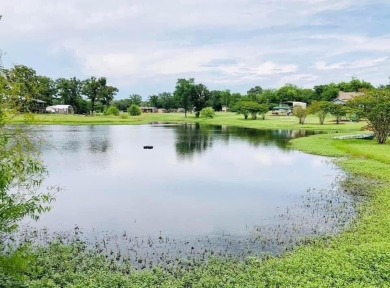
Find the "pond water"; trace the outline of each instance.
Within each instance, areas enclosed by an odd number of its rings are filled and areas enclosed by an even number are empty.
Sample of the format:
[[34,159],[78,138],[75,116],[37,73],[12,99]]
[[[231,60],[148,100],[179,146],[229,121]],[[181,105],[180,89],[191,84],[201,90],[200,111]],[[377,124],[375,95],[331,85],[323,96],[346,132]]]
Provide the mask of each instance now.
[[[288,149],[288,139],[307,135],[305,131],[278,131],[258,130],[219,126],[204,126],[184,124],[172,125],[159,124],[138,126],[44,126],[39,129],[47,144],[42,149],[43,157],[50,173],[45,185],[57,185],[61,187],[51,212],[43,215],[38,222],[30,221],[29,225],[39,228],[46,227],[50,232],[71,231],[76,227],[81,228],[89,237],[114,239],[117,248],[129,243],[143,252],[135,251],[136,255],[182,254],[186,257],[196,252],[213,250],[225,255],[249,255],[270,252],[276,253],[310,235],[332,234],[343,228],[354,213],[353,200],[349,195],[339,192],[337,181],[342,173],[325,158],[306,154]],[[143,149],[143,145],[152,145],[154,149]]]

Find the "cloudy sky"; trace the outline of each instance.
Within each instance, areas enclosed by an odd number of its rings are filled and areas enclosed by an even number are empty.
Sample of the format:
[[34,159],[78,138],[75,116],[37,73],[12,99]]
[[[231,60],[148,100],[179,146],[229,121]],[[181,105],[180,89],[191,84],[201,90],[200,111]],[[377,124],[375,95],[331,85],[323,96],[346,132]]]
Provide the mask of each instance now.
[[147,99],[149,95],[165,91],[172,92],[177,79],[190,77],[205,84],[211,89],[227,89],[244,93],[250,88],[257,85],[267,88],[276,88],[286,83],[291,83],[304,87],[332,82],[349,81],[353,76],[376,84],[388,84],[390,72],[390,1],[383,0],[111,0],[0,0],[0,13],[3,17],[0,23],[0,47],[4,66],[9,67],[15,64],[22,64],[32,67],[40,74],[54,78],[75,76],[82,79],[92,76],[106,76],[110,84],[120,88],[118,99],[136,93]]

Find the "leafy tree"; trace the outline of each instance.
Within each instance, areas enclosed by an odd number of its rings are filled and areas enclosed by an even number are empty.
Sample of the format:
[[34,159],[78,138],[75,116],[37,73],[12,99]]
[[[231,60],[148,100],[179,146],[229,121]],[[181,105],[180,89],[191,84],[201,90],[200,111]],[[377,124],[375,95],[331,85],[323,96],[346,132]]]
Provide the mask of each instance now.
[[160,105],[160,101],[159,96],[155,95],[151,95],[148,100],[151,106],[154,107],[160,108],[161,107]]
[[365,95],[355,97],[349,104],[354,108],[360,110],[360,112],[367,120],[369,129],[371,129],[374,133],[378,143],[381,144],[387,143],[386,142],[390,132],[390,90],[378,90],[365,91]]
[[331,114],[336,117],[336,124],[339,124],[342,118],[342,117],[346,116],[347,112],[348,112],[348,108],[343,105],[332,103],[330,103],[329,106],[329,110],[330,114]]
[[142,100],[142,96],[141,96],[137,94],[133,94],[129,96],[130,102],[131,104],[129,105],[134,105],[141,106]]
[[297,99],[299,95],[299,88],[296,86],[292,84],[287,84],[277,90],[277,95],[278,99],[280,102],[287,101],[292,101],[297,100]]
[[180,107],[184,109],[185,115],[186,118],[187,116],[187,112],[191,107],[191,96],[193,92],[193,86],[195,85],[193,77],[189,79],[178,79],[175,89],[174,94],[174,96],[176,100]]
[[121,99],[119,100],[115,100],[113,101],[113,105],[117,107],[120,111],[127,111],[128,109],[131,105],[131,100],[129,99]]
[[308,114],[308,110],[300,106],[295,106],[297,107],[294,107],[292,112],[294,116],[298,118],[299,120],[299,124],[301,124],[303,125]]
[[[34,145],[33,141],[25,131],[23,127],[10,127],[7,125],[13,117],[17,116],[19,109],[15,95],[19,95],[20,89],[6,83],[8,88],[4,91],[4,85],[0,86],[0,121],[0,223],[0,237],[5,233],[14,231],[17,227],[20,220],[27,216],[37,219],[41,213],[48,211],[50,203],[54,198],[48,193],[41,193],[40,188],[46,172],[45,168],[39,157],[39,152]],[[24,114],[26,123],[29,123],[30,115]]]
[[238,114],[243,114],[245,119],[247,119],[250,113],[253,120],[257,119],[257,114],[265,110],[262,109],[266,109],[268,112],[268,107],[267,105],[263,105],[263,106],[259,104],[254,101],[241,101],[236,105],[235,109]]
[[97,78],[92,76],[92,77],[84,81],[82,90],[82,94],[86,96],[90,101],[91,105],[91,111],[94,115],[96,102],[99,100],[101,93],[101,86],[103,81],[105,82],[102,78],[96,79]]
[[249,100],[257,102],[259,98],[263,91],[262,87],[258,86],[255,86],[247,91],[247,95]]
[[37,86],[37,94],[35,98],[46,102],[48,105],[52,105],[53,101],[54,96],[55,98],[56,92],[56,83],[51,78],[43,76],[36,76]]
[[105,107],[109,106],[113,100],[115,95],[116,95],[119,90],[115,87],[111,86],[106,86],[106,85],[105,81],[101,89],[102,89],[100,97],[100,103]]
[[265,120],[265,115],[269,112],[269,108],[268,104],[260,104],[259,106],[260,110],[259,110],[258,114],[260,114],[262,119]]
[[173,95],[170,93],[168,92],[158,93],[159,100],[161,107],[168,110],[175,109],[178,107],[178,106]]
[[200,83],[200,84],[193,85],[191,93],[191,102],[194,107],[195,111],[195,115],[197,119],[198,118],[200,114],[200,112],[206,105],[209,99],[210,95],[210,93],[206,86]]
[[353,77],[351,81],[349,82],[341,82],[337,85],[340,90],[346,92],[358,92],[362,90],[372,89],[373,87],[371,83],[360,80],[354,77]]
[[216,111],[221,111],[223,106],[222,97],[223,91],[213,90],[215,91],[210,91],[210,97],[208,103],[209,106]]
[[309,107],[308,108],[308,114],[314,114],[318,116],[320,124],[323,125],[326,117],[329,112],[330,108],[330,103],[326,101],[313,101]]
[[128,108],[128,112],[130,116],[136,116],[141,115],[141,110],[139,106],[134,104],[133,104]]
[[324,101],[331,101],[337,98],[337,97],[339,93],[339,89],[337,85],[333,83],[329,83],[331,84],[324,85],[320,85],[314,86],[314,92],[313,99],[319,101],[323,100]]
[[84,106],[83,100],[81,95],[82,87],[82,81],[78,80],[78,79],[74,77],[70,79],[60,78],[56,80],[56,85],[57,95],[58,99],[61,104],[71,105],[74,109],[76,113],[85,113],[89,111]]

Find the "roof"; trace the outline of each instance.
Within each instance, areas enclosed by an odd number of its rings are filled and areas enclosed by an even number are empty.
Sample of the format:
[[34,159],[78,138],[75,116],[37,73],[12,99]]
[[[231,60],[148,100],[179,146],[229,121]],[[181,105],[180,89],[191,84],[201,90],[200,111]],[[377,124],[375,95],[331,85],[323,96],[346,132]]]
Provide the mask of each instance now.
[[364,93],[360,92],[346,92],[340,91],[338,96],[337,99],[345,102],[351,100],[355,97],[364,95]]

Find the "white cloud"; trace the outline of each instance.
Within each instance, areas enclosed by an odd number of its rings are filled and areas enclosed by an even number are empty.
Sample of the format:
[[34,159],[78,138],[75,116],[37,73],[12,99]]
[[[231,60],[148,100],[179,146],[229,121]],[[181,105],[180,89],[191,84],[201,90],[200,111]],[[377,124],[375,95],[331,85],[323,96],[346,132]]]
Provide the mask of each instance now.
[[[267,83],[271,87],[282,82],[292,82],[299,85],[306,85],[323,77],[329,71],[341,72],[335,76],[342,77],[351,69],[375,67],[387,61],[386,55],[390,52],[390,37],[364,35],[355,31],[344,31],[341,24],[337,30],[322,30],[321,25],[339,25],[330,19],[319,17],[324,12],[331,13],[373,2],[366,0],[245,0],[237,1],[215,0],[158,1],[124,0],[101,1],[85,0],[81,1],[39,0],[0,0],[3,18],[0,24],[0,41],[16,63],[20,63],[20,59],[39,59],[40,71],[55,70],[57,76],[61,76],[62,66],[50,67],[52,58],[67,57],[77,69],[74,73],[76,77],[106,76],[117,85],[123,85],[124,89],[139,87],[145,91],[150,88],[150,83],[172,83],[173,88],[177,77],[193,77],[208,84],[221,84],[221,89],[231,88],[229,84],[235,85]],[[367,53],[362,59],[335,61],[334,57],[355,52]],[[31,57],[29,49],[34,48],[40,53]],[[225,59],[228,61],[216,63],[216,59]],[[368,18],[360,21],[370,23]]]
[[372,67],[383,64],[388,61],[388,57],[381,57],[383,58],[370,59],[366,59],[348,62],[341,62],[332,64],[328,64],[324,61],[320,61],[315,64],[315,68],[318,70],[329,70],[350,69],[356,69]]

